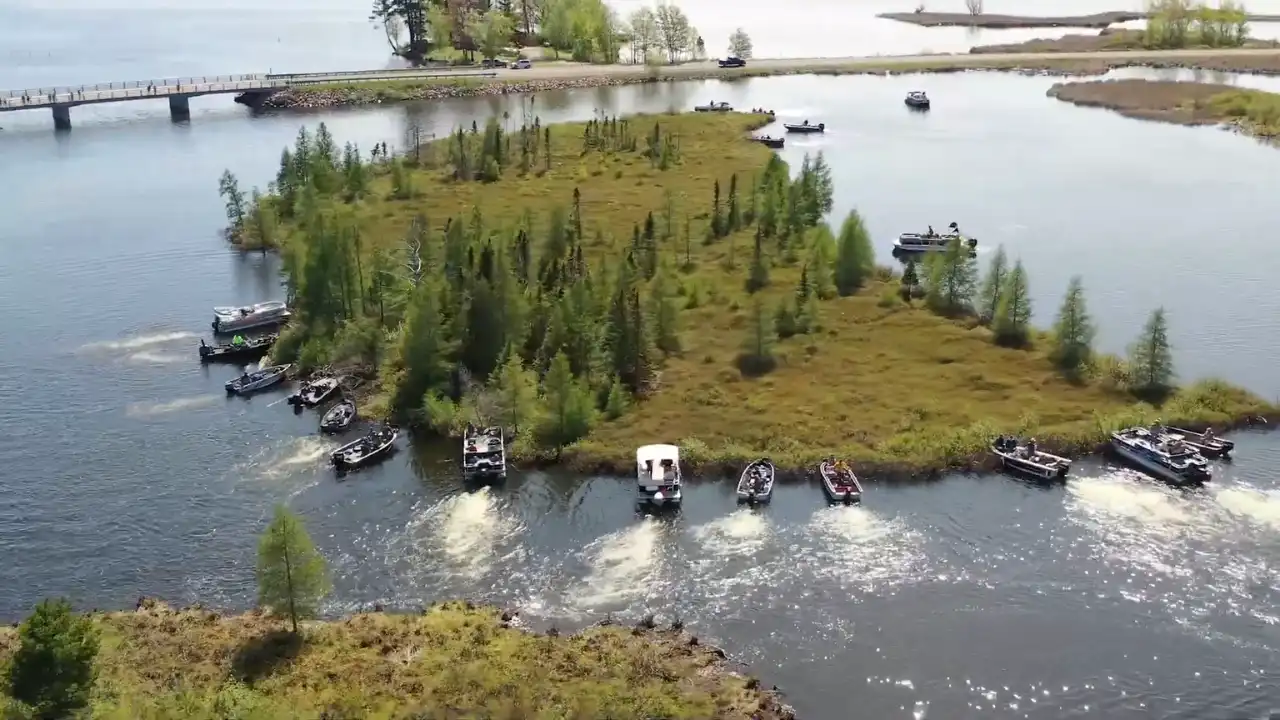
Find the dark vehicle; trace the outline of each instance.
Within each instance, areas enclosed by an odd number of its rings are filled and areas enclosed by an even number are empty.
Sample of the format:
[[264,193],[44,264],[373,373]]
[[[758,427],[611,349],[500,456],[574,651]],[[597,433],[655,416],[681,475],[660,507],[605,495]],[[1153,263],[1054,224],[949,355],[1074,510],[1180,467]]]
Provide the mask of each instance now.
[[741,68],[746,66],[746,62],[744,59],[736,57],[729,57],[718,61],[719,68]]
[[493,58],[485,59],[480,63],[481,67],[488,68],[502,68],[506,66],[505,62],[499,59]]

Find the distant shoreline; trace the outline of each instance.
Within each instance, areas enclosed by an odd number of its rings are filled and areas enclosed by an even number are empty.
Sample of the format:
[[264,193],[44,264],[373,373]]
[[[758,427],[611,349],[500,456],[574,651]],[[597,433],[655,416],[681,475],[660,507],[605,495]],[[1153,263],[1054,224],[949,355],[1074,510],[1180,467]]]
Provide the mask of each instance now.
[[[988,29],[1012,29],[1057,28],[1063,27],[1101,29],[1116,24],[1146,19],[1151,15],[1145,12],[1129,11],[1111,11],[1084,15],[1048,16],[955,13],[923,12],[895,12],[879,14],[875,17],[927,27],[974,27]],[[1280,22],[1280,15],[1249,14],[1245,17],[1248,22]]]

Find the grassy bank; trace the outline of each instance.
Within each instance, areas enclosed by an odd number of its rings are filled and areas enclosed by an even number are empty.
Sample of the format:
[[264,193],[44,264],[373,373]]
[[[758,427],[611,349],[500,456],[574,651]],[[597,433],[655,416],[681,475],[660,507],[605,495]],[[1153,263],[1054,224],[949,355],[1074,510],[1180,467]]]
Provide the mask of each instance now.
[[[420,615],[360,614],[338,621],[308,623],[299,639],[281,631],[280,621],[257,613],[229,616],[198,609],[174,610],[148,600],[135,611],[94,615],[101,637],[91,718],[202,720],[220,719],[474,717],[509,718],[539,717],[644,719],[657,717],[702,720],[709,718],[775,720],[791,713],[754,680],[732,673],[721,652],[675,630],[594,627],[576,635],[538,635],[510,627],[499,611],[454,603],[435,607]],[[6,664],[18,646],[15,630],[0,629],[0,667]]]
[[[1224,428],[1274,409],[1255,396],[1215,380],[1172,389],[1157,406],[1135,400],[1126,363],[1105,356],[1069,378],[1051,362],[1052,337],[1031,331],[1025,341],[1007,348],[969,311],[938,313],[917,292],[904,301],[902,279],[890,269],[873,267],[874,253],[856,215],[847,221],[839,242],[821,219],[833,191],[822,162],[807,162],[794,180],[772,152],[744,137],[768,119],[749,115],[684,114],[502,131],[497,123],[428,144],[408,159],[361,166],[368,183],[356,193],[334,187],[332,160],[316,160],[315,138],[286,157],[291,169],[279,187],[294,187],[302,175],[329,189],[294,191],[292,216],[272,219],[300,319],[277,344],[278,358],[310,366],[335,365],[365,376],[375,393],[361,409],[366,417],[383,413],[441,433],[456,432],[465,422],[500,423],[518,431],[513,458],[630,471],[635,446],[663,440],[680,444],[691,467],[732,466],[767,453],[783,468],[800,469],[833,452],[859,463],[869,476],[979,466],[991,437],[1003,433],[1037,435],[1046,446],[1091,451],[1115,428],[1156,420]],[[262,205],[275,214],[287,200],[271,195]],[[415,285],[404,269],[416,267],[422,277]]]
[[1054,84],[1048,92],[1049,96],[1081,106],[1106,108],[1132,118],[1191,125],[1228,123],[1253,136],[1269,140],[1280,136],[1280,94],[1254,90],[1243,90],[1232,86],[1208,83],[1121,80]]

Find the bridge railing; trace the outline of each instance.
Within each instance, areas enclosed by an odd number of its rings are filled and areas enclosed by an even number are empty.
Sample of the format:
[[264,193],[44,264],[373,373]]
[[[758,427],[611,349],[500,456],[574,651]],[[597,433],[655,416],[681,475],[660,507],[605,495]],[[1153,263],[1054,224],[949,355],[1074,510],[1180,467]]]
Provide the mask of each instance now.
[[51,86],[22,90],[0,91],[0,97],[17,97],[28,96],[33,98],[46,96],[50,94],[61,95],[68,95],[76,93],[107,92],[119,90],[142,89],[153,87],[171,87],[181,85],[188,85],[245,82],[257,81],[262,82],[266,81],[268,75],[264,73],[251,74],[208,76],[194,76],[137,81],[126,81],[68,86]]
[[94,90],[53,93],[47,92],[41,95],[16,96],[0,96],[0,110],[13,110],[43,107],[60,104],[94,103],[121,100],[166,97],[172,95],[180,95],[246,91],[255,89],[280,88],[282,84],[256,80],[186,85],[163,85]]

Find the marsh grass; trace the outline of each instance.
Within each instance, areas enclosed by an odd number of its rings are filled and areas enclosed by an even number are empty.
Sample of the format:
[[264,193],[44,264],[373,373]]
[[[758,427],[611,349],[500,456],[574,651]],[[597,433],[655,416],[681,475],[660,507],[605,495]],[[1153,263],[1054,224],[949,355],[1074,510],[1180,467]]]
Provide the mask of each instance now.
[[[155,602],[136,611],[94,616],[103,636],[92,713],[93,718],[211,720],[227,718],[378,718],[439,717],[630,719],[776,718],[776,704],[746,678],[726,672],[715,650],[689,644],[689,637],[662,630],[642,632],[616,626],[591,628],[577,635],[541,636],[506,627],[497,611],[455,603],[438,606],[421,615],[363,614],[332,622],[307,623],[300,643],[273,642],[280,624],[256,613],[226,617],[201,610],[172,610]],[[0,666],[17,648],[14,631],[0,629]],[[245,656],[253,655],[254,672],[245,673]],[[275,649],[281,657],[264,657]]]

